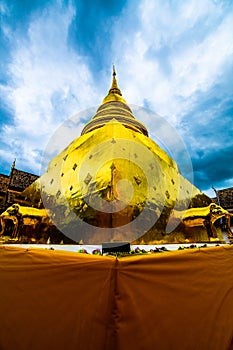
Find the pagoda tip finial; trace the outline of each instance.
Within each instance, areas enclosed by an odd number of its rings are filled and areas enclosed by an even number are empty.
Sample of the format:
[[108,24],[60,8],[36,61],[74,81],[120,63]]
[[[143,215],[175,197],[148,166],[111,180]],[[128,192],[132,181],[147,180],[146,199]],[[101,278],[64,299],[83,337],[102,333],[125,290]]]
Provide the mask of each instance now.
[[116,75],[115,65],[113,63],[113,77],[117,76]]
[[110,89],[108,95],[111,94],[116,94],[122,96],[121,92],[117,84],[116,75],[115,65],[113,63],[112,68],[113,66],[113,71],[112,84]]

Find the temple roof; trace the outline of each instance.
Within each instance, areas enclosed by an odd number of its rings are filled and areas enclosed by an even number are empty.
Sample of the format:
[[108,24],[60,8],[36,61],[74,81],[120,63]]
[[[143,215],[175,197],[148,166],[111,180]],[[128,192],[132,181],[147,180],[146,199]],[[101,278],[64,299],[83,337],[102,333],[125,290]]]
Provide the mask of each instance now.
[[110,121],[114,118],[126,127],[131,129],[135,131],[135,132],[139,132],[147,136],[148,136],[148,132],[144,124],[137,120],[133,115],[132,111],[123,97],[121,91],[118,86],[116,78],[116,73],[114,65],[113,70],[112,84],[107,95],[106,95],[96,113],[88,124],[83,128],[82,135],[93,130],[97,128],[103,127],[106,123]]

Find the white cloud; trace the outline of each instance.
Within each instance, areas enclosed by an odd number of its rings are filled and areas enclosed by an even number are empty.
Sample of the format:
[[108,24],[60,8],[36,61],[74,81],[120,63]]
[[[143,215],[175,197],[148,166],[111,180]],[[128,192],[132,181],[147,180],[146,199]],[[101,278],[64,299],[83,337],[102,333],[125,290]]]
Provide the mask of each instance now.
[[11,32],[11,61],[8,67],[11,78],[11,85],[1,89],[10,108],[14,114],[14,123],[3,128],[2,141],[10,144],[9,140],[21,140],[18,144],[18,163],[21,168],[27,153],[31,169],[38,172],[39,164],[35,161],[37,154],[29,149],[43,149],[56,128],[67,118],[71,116],[75,111],[79,111],[97,103],[97,93],[93,88],[93,82],[91,74],[85,60],[71,49],[68,45],[68,33],[75,11],[73,7],[62,8],[59,4],[46,9],[43,13],[34,14],[29,25],[27,35],[23,38],[16,32]]
[[147,100],[152,108],[160,114],[168,117],[170,121],[178,125],[181,117],[195,102],[195,91],[207,91],[216,81],[224,70],[225,65],[233,60],[233,12],[224,13],[222,7],[209,0],[205,0],[201,2],[193,1],[186,2],[180,1],[173,3],[166,1],[152,1],[146,0],[140,2],[137,15],[139,24],[135,32],[127,27],[127,18],[130,14],[131,7],[119,21],[115,29],[115,35],[113,47],[118,58],[117,67],[119,64],[121,86],[124,93],[130,103],[143,104],[143,99]]

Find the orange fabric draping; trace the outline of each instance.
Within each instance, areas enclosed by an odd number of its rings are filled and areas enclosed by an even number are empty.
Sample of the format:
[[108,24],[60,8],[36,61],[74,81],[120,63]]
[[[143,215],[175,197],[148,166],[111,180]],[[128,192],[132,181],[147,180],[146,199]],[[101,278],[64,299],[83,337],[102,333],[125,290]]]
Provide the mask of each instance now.
[[0,247],[0,350],[54,349],[58,350],[89,349],[113,350],[146,349],[172,350],[181,349],[215,350],[233,349],[233,266],[233,246],[226,246],[119,258],[89,255],[68,252],[37,249],[28,249],[8,247]]

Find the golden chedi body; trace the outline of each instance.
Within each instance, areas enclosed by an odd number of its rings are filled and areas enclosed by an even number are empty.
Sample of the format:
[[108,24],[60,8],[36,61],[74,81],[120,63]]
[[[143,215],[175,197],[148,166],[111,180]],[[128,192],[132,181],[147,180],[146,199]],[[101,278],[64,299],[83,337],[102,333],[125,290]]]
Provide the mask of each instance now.
[[[77,242],[81,241],[85,244],[99,244],[105,241],[125,240],[137,243],[150,243],[205,242],[211,239],[222,240],[222,236],[220,230],[213,229],[213,221],[207,228],[206,221],[210,216],[206,210],[204,216],[196,211],[194,217],[199,220],[193,225],[193,216],[189,217],[186,210],[193,207],[208,207],[212,201],[179,173],[178,167],[174,160],[149,137],[145,125],[136,119],[123,97],[117,84],[115,70],[113,70],[113,79],[111,88],[94,116],[84,128],[80,136],[50,162],[46,173],[25,191],[26,195],[35,205],[39,200],[41,191],[44,206],[49,212],[57,227],[66,235]],[[186,225],[183,219],[186,212]],[[215,221],[226,214],[222,213]]]

